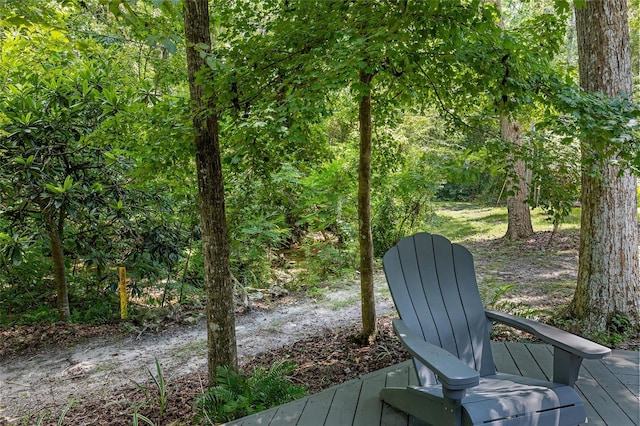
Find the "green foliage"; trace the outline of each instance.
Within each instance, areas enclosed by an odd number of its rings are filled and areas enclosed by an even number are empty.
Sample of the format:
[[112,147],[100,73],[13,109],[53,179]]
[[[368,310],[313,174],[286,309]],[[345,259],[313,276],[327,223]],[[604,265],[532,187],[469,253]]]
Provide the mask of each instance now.
[[[96,148],[89,141],[90,136],[107,117],[118,113],[119,105],[126,103],[126,90],[116,96],[111,73],[114,63],[103,61],[98,55],[91,59],[78,57],[74,51],[75,46],[63,32],[43,26],[5,33],[0,74],[6,89],[0,93],[0,108],[4,115],[0,141],[0,207],[5,218],[2,233],[19,237],[13,238],[3,252],[10,255],[13,263],[20,261],[28,247],[20,237],[28,234],[36,249],[44,248],[43,244],[34,245],[38,240],[50,240],[53,265],[59,265],[54,274],[61,304],[60,319],[68,320],[68,311],[65,307],[67,287],[64,268],[64,244],[79,246],[96,245],[96,241],[88,242],[101,237],[99,229],[117,218],[110,206],[121,206],[122,169],[120,164],[105,157],[106,147]],[[64,239],[70,235],[77,238]]]
[[640,174],[640,106],[626,96],[610,97],[600,93],[588,93],[571,83],[552,78],[544,85],[544,91],[549,100],[544,117],[540,122],[538,137],[545,141],[552,135],[556,135],[567,146],[574,145],[576,140],[580,141],[582,156],[581,165],[583,172],[595,177],[602,177],[602,172],[608,164],[617,165],[636,174]]
[[[98,289],[107,278],[105,271],[111,266],[126,263],[132,273],[142,279],[170,275],[180,260],[184,247],[190,245],[192,236],[185,231],[189,214],[180,214],[181,221],[175,219],[183,205],[167,194],[159,194],[151,181],[136,187],[131,177],[136,157],[118,147],[125,143],[127,117],[138,110],[131,108],[132,102],[143,102],[127,83],[131,82],[122,63],[128,60],[117,52],[122,46],[75,37],[88,32],[73,33],[39,24],[21,27],[19,31],[5,33],[0,75],[7,89],[0,94],[2,114],[0,136],[0,207],[4,217],[0,225],[0,242],[4,259],[15,265],[0,276],[6,284],[0,290],[20,294],[29,289],[18,274],[26,272],[17,268],[19,262],[27,262],[32,271],[25,277],[43,280],[34,260],[50,258],[51,252],[46,243],[53,229],[61,236],[67,269],[72,267],[71,292],[80,302],[86,296],[91,302],[94,295],[88,289]],[[92,312],[75,309],[75,320],[93,322],[107,321],[113,318],[106,303],[90,304]],[[65,23],[71,26],[86,24],[76,21],[75,8],[62,8],[60,18],[74,15]],[[14,298],[16,306],[10,309],[20,309],[20,298]],[[85,4],[88,8],[99,7]]]
[[[167,406],[168,398],[168,387],[169,383],[167,379],[165,379],[163,371],[158,359],[155,358],[156,375],[147,367],[147,371],[151,379],[156,393],[158,393],[152,397],[154,398],[159,410],[158,419],[161,420]],[[151,390],[149,388],[134,381],[135,386],[149,395]],[[137,417],[145,421],[143,417],[137,413],[137,410],[134,410],[134,421]]]
[[[378,201],[374,208],[376,213],[372,221],[372,233],[374,244],[374,255],[380,257],[403,237],[423,228],[432,211],[431,206],[426,203],[430,200],[431,191],[425,190],[404,195],[397,186],[398,192],[386,192],[387,196]],[[399,186],[407,182],[397,181]],[[406,195],[406,199],[401,196]],[[413,175],[417,177],[422,175]]]
[[316,241],[311,237],[305,239],[302,245],[305,260],[301,265],[306,271],[302,273],[299,281],[303,282],[305,286],[313,286],[332,278],[341,277],[355,269],[357,264],[357,250],[354,244],[341,244],[336,240],[332,241],[333,235],[330,233],[325,233],[325,237],[320,241]]
[[553,223],[555,229],[567,219],[576,203],[580,198],[580,175],[579,150],[576,145],[566,145],[559,142],[558,138],[548,137],[542,146],[539,138],[534,137],[530,149],[525,150],[524,160],[532,174],[533,178],[530,184],[531,192],[529,203],[532,207],[539,207],[543,210],[549,221]]
[[[566,220],[579,188],[575,135],[589,140],[587,151],[594,154],[584,169],[596,174],[604,156],[616,152],[619,165],[637,167],[637,106],[625,99],[613,100],[582,93],[568,82],[547,76],[559,60],[570,1],[503,3],[505,29],[498,28],[496,6],[480,0],[460,2],[371,2],[215,0],[213,4],[214,49],[206,58],[209,69],[200,75],[209,94],[215,94],[220,126],[232,271],[240,283],[262,288],[268,283],[283,251],[303,252],[310,282],[325,279],[354,266],[357,250],[356,187],[358,152],[356,103],[365,90],[372,90],[375,115],[372,200],[375,253],[379,255],[404,235],[427,228],[466,239],[472,232],[503,233],[504,214],[489,210],[456,219],[433,214],[433,200],[498,200],[508,151],[496,138],[496,114],[512,111],[536,119],[536,108],[546,107],[546,116],[520,155],[533,171],[532,185],[538,189],[531,202],[543,208],[555,225]],[[104,322],[117,315],[114,296],[106,289],[114,287],[113,266],[126,264],[135,294],[156,306],[197,293],[203,282],[193,144],[184,61],[182,17],[176,1],[90,0],[79,2],[0,1],[1,52],[0,63],[0,221],[0,318],[7,323],[53,320],[53,299],[46,213],[54,217],[62,232],[74,321]],[[376,75],[372,86],[365,88],[355,81],[360,69]],[[632,31],[637,31],[638,14],[631,10]],[[572,77],[570,66],[562,71]]]
[[526,318],[536,319],[534,318],[541,313],[538,310],[530,308],[524,303],[511,301],[506,295],[514,289],[514,286],[510,284],[505,284],[495,289],[493,292],[485,302],[485,306],[489,309],[492,309]]
[[571,317],[566,317],[566,310],[561,312],[556,316],[552,317],[552,323],[556,326],[575,333],[579,333],[585,337],[596,342],[609,347],[615,347],[621,343],[630,339],[637,339],[640,334],[640,326],[634,325],[626,315],[618,313],[612,314],[608,321],[605,329],[592,329],[586,328],[584,322]]
[[633,99],[640,99],[640,55],[632,53],[640,51],[640,0],[630,0],[628,8],[631,50],[633,89]]
[[[514,302],[509,299],[508,295],[515,287],[510,284],[506,284],[494,289],[492,293],[484,297],[484,304],[487,309],[491,309],[529,319],[538,320],[541,313],[539,309],[535,309],[522,302]],[[491,330],[491,336],[494,338],[509,339],[519,339],[520,335],[517,331],[510,327],[502,324],[495,324]],[[485,289],[487,292],[489,289]]]
[[351,150],[346,150],[323,164],[311,171],[302,182],[300,221],[309,232],[332,230],[340,241],[349,241],[354,235],[354,230],[349,223],[356,215],[356,189],[357,185],[356,170],[356,152]]
[[71,321],[75,323],[94,324],[101,324],[113,322],[120,318],[120,305],[119,296],[110,291],[84,287],[84,289],[79,285],[74,285],[70,294],[71,314]]
[[253,371],[249,377],[235,370],[225,367],[219,367],[217,371],[216,385],[205,392],[198,401],[198,406],[201,411],[200,417],[214,423],[230,421],[242,417],[301,398],[307,395],[305,388],[291,384],[288,376],[296,367],[292,364],[282,360],[273,364],[269,369],[259,368]]
[[298,219],[296,215],[301,190],[300,173],[292,164],[286,163],[281,165],[269,175],[257,175],[250,171],[243,173],[231,173],[227,185],[229,189],[227,197],[231,258],[231,268],[234,275],[241,283],[263,288],[270,278],[271,267],[275,257],[275,251],[289,244],[293,241]]
[[57,314],[55,306],[55,293],[51,284],[51,279],[42,279],[51,275],[51,266],[49,261],[36,252],[26,252],[20,264],[14,264],[6,259],[0,259],[0,312],[0,324],[6,326],[13,323],[28,324],[42,322],[53,322],[57,320]]
[[[55,301],[55,288],[50,277],[51,273],[51,265],[47,258],[43,258],[38,250],[26,251],[25,260],[19,265],[9,265],[0,272],[0,316],[0,325],[4,326],[54,322],[58,320]],[[119,319],[119,299],[104,283],[100,284],[92,274],[87,274],[83,272],[71,276],[70,296],[71,306],[71,321],[77,323],[87,323],[91,324],[108,323]],[[110,277],[113,282],[118,282],[114,272]],[[106,275],[107,283],[110,275]]]
[[372,196],[372,231],[375,256],[381,256],[402,237],[423,228],[426,220],[431,214],[429,203],[441,181],[438,175],[438,167],[433,165],[435,158],[447,149],[446,142],[439,138],[445,136],[437,131],[434,123],[422,118],[406,118],[401,122],[397,131],[380,139],[396,149],[384,149],[373,158],[374,164],[379,165],[374,173],[374,192]]
[[608,320],[606,329],[602,330],[587,330],[586,335],[593,340],[607,346],[613,347],[622,342],[640,334],[640,326],[633,324],[629,317],[623,314],[615,313]]
[[142,421],[146,424],[150,426],[155,426],[156,424],[150,419],[142,414],[138,412],[139,407],[136,405],[134,405],[133,410],[132,418],[132,422],[133,426],[137,426],[141,423],[139,422]]
[[437,190],[435,196],[438,201],[478,201],[495,202],[499,197],[500,188],[504,180],[504,174],[501,167],[492,164],[492,159],[488,158],[486,151],[454,146],[444,154],[440,165],[445,180]]

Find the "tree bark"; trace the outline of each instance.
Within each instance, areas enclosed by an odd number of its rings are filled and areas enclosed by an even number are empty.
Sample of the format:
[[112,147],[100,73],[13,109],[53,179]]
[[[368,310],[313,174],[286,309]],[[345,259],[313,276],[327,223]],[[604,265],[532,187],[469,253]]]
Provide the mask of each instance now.
[[[514,159],[511,171],[513,175],[507,178],[507,186],[512,195],[507,196],[508,222],[508,226],[505,238],[514,241],[529,237],[534,233],[531,220],[530,208],[527,202],[529,195],[529,188],[527,180],[527,172],[525,162],[520,159]],[[501,137],[512,146],[514,150],[519,150],[522,146],[521,131],[519,122],[501,113],[500,122]]]
[[46,208],[43,212],[47,226],[50,242],[54,275],[56,285],[58,320],[65,322],[70,322],[70,308],[68,292],[68,285],[66,277],[66,271],[64,253],[62,238],[62,223],[57,223],[55,219],[55,215]]
[[[571,306],[574,316],[584,320],[588,328],[603,330],[615,314],[626,315],[633,323],[638,324],[640,320],[640,292],[638,255],[637,178],[607,161],[600,171],[602,178],[594,177],[588,169],[582,171],[582,208],[577,288]],[[627,4],[625,0],[604,0],[600,1],[587,1],[583,7],[576,10],[580,83],[585,90],[592,92],[600,92],[612,97],[632,94],[631,59],[627,13]],[[582,142],[582,163],[587,165],[590,159],[589,140]]]
[[211,386],[215,383],[217,367],[226,365],[237,369],[237,356],[233,294],[233,286],[229,265],[229,250],[225,212],[223,179],[221,167],[219,140],[218,118],[215,111],[214,96],[205,96],[203,87],[196,79],[197,74],[207,71],[205,58],[201,57],[200,52],[210,53],[211,45],[208,0],[184,0],[184,18],[187,53],[187,63],[194,131],[201,223],[203,238],[204,271],[207,299],[208,374]]
[[372,133],[371,102],[370,85],[374,76],[360,69],[359,80],[363,87],[367,87],[366,94],[362,97],[359,107],[360,157],[359,156],[358,194],[359,244],[362,318],[363,326],[361,337],[363,341],[372,339],[376,333],[376,320],[375,301],[373,283],[373,245],[371,225],[371,210],[370,203],[371,181]]

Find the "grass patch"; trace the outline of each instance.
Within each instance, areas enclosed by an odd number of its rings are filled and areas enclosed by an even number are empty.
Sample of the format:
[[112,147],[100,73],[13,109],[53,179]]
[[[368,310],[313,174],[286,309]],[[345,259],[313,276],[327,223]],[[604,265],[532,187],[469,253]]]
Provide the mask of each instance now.
[[[436,212],[430,222],[426,231],[436,234],[441,234],[454,241],[460,242],[484,239],[496,239],[505,236],[508,222],[506,206],[487,206],[474,203],[452,202],[438,202],[434,206]],[[552,231],[554,226],[547,218],[540,209],[532,209],[531,216],[535,232]],[[575,230],[579,229],[580,223],[580,209],[575,207],[560,227],[560,231]]]

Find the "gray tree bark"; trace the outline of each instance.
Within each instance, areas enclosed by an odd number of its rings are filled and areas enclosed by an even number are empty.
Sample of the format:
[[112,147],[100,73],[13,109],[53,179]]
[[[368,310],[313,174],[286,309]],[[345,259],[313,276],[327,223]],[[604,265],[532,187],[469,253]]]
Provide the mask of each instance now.
[[195,80],[198,74],[207,70],[205,59],[199,54],[202,48],[207,54],[211,48],[210,28],[208,0],[184,0],[184,19],[187,54],[187,62],[196,152],[196,163],[198,179],[201,226],[203,238],[204,270],[207,299],[208,374],[210,384],[215,383],[217,366],[229,366],[237,369],[237,355],[233,293],[233,285],[229,265],[229,249],[225,214],[224,189],[220,155],[218,119],[215,111],[214,96],[205,97],[204,88]]
[[[585,320],[588,327],[603,330],[615,314],[625,315],[637,325],[640,320],[640,291],[638,255],[637,179],[627,171],[622,171],[616,166],[608,162],[600,171],[602,178],[596,177],[588,170],[583,170],[581,181],[582,185],[582,209],[577,288],[571,306],[574,316]],[[580,84],[587,91],[600,92],[612,97],[632,94],[631,59],[626,0],[586,1],[584,7],[576,9],[576,25],[578,45]],[[590,141],[586,140],[582,142],[582,163],[586,165],[592,152],[588,148]]]

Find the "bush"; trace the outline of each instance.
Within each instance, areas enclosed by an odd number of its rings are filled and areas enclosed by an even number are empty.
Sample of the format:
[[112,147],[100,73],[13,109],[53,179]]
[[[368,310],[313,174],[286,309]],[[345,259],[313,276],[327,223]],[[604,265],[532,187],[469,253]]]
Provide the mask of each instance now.
[[341,277],[350,272],[357,267],[357,246],[354,244],[342,244],[332,241],[324,241],[316,242],[311,239],[306,239],[303,245],[303,249],[305,254],[305,260],[303,264],[307,274],[304,278],[305,282],[310,285],[315,285],[333,277]]
[[293,385],[287,376],[295,369],[295,365],[282,360],[273,364],[269,370],[263,368],[255,369],[249,377],[235,370],[227,367],[219,367],[217,371],[216,385],[205,392],[198,401],[198,407],[200,411],[200,419],[206,418],[213,423],[226,422],[274,407],[306,396],[307,392],[304,387]]
[[94,291],[96,290],[82,291],[72,290],[70,295],[71,315],[71,322],[75,323],[92,324],[101,324],[113,322],[120,318],[120,303],[119,296],[115,293],[108,291]]
[[47,258],[40,255],[34,251],[26,252],[21,262],[15,264],[10,261],[0,263],[0,325],[23,324],[30,324],[44,322],[55,322],[58,317],[55,300],[55,284],[51,279],[43,278],[51,276],[51,265]]

